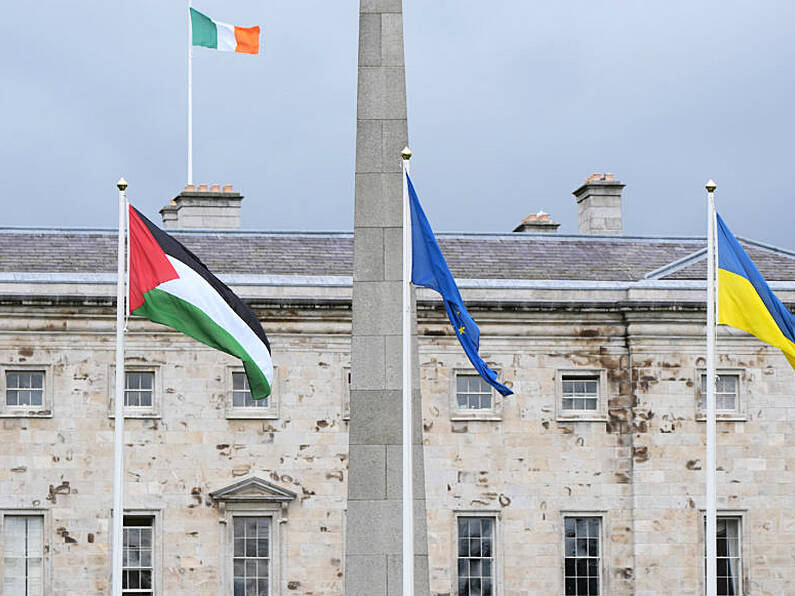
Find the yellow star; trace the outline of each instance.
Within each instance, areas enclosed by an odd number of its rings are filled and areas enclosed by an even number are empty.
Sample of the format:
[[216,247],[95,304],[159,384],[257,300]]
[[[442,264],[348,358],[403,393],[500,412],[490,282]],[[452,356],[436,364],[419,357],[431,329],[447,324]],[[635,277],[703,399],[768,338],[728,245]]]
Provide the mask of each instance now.
[[459,333],[464,334],[465,332],[465,328],[466,327],[462,326],[458,329]]

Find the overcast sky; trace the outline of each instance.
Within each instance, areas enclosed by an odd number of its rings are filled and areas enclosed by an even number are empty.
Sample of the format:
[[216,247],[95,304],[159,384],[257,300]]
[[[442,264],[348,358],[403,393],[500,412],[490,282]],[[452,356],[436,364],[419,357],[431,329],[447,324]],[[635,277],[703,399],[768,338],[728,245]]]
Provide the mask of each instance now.
[[[625,184],[624,231],[636,235],[703,235],[705,223],[704,183],[712,176],[718,183],[717,206],[736,234],[794,249],[795,83],[795,1],[669,0],[539,2],[527,0],[404,0],[409,130],[413,178],[432,224],[439,231],[509,232],[526,214],[543,209],[562,224],[560,232],[576,232],[576,205],[571,193],[592,172],[612,172]],[[0,60],[0,173],[3,201],[1,225],[114,227],[116,179],[127,177],[131,201],[151,217],[186,183],[186,96],[187,2],[175,0],[85,0],[77,2],[6,2],[0,27],[5,49]],[[195,182],[232,184],[244,194],[243,228],[273,230],[352,230],[358,2],[354,0],[195,0],[195,7],[220,21],[263,27],[260,56],[236,55],[197,48],[194,61]]]

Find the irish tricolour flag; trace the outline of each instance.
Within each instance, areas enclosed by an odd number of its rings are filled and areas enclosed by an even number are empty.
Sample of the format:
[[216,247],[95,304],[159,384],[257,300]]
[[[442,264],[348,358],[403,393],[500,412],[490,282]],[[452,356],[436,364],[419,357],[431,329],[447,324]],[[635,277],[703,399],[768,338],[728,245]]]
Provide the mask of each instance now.
[[273,368],[268,339],[259,321],[249,307],[207,269],[199,259],[179,242],[161,230],[134,208],[129,206],[129,247],[130,255],[129,308],[131,313],[171,327],[205,344],[239,358],[244,366],[253,398],[260,399],[270,395],[273,376]]
[[192,34],[192,45],[225,51],[235,51],[239,53],[257,54],[259,49],[259,38],[260,30],[259,26],[244,28],[216,21],[190,7],[190,14]]

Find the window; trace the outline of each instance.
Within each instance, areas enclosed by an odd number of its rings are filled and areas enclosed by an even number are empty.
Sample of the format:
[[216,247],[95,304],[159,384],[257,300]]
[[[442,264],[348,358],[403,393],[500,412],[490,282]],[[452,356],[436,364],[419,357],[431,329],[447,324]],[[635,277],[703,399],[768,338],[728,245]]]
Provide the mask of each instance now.
[[3,593],[33,596],[44,596],[43,534],[44,517],[40,515],[6,515],[3,519],[3,561],[4,565],[3,582]]
[[564,582],[566,595],[583,596],[600,595],[600,531],[601,519],[597,517],[564,517]]
[[496,520],[492,517],[459,517],[457,521],[458,539],[457,573],[458,581],[458,596],[493,596],[495,592],[494,551],[494,541]]
[[456,395],[457,405],[459,409],[468,409],[473,410],[490,409],[492,406],[492,387],[478,375],[472,375],[458,374],[456,377]]
[[210,493],[210,497],[218,504],[222,516],[221,521],[224,562],[221,569],[223,593],[235,596],[269,596],[272,591],[277,593],[280,585],[280,560],[286,560],[286,550],[289,506],[296,498],[296,493],[265,480],[253,476]]
[[233,518],[233,538],[234,542],[233,573],[234,596],[268,596],[270,592],[270,539],[271,517],[247,517],[239,516]]
[[[739,378],[739,374],[716,374],[715,396],[716,404],[716,410],[734,412],[738,410]],[[701,374],[700,387],[700,409],[706,412],[706,399],[707,389],[706,382],[707,374]]]
[[556,413],[558,421],[606,421],[607,415],[606,377],[604,369],[574,369],[572,370],[558,370],[556,376]]
[[0,416],[7,417],[52,417],[52,389],[50,379],[50,366],[14,364],[6,366],[0,366]]
[[150,371],[125,371],[125,407],[142,407],[151,408],[154,403],[154,372]]
[[248,381],[247,375],[243,369],[236,367],[229,367],[227,384],[228,390],[228,397],[226,411],[226,417],[230,419],[261,418],[270,419],[278,418],[278,412],[276,394],[276,386],[277,369],[274,367],[274,379],[270,396],[260,399],[253,399]]
[[599,395],[599,375],[578,375],[564,374],[562,377],[562,410],[597,410]]
[[137,516],[125,515],[123,520],[122,591],[123,595],[133,595],[152,596],[154,592],[154,537],[153,532],[154,518],[150,516]]
[[[737,516],[717,517],[716,538],[717,554],[717,596],[740,596],[742,592],[741,578],[741,518]],[[706,577],[706,545],[705,543],[704,558],[704,572]]]
[[22,406],[23,407],[43,407],[44,403],[44,371],[6,371],[6,405],[12,407]]
[[267,408],[269,405],[269,397],[256,400],[252,398],[247,376],[244,372],[233,371],[232,376],[233,385],[232,390],[232,397],[233,407],[256,407]]
[[472,373],[470,368],[465,371],[453,371],[450,403],[451,411],[451,419],[456,420],[492,420],[499,421],[501,417],[501,404],[497,399],[493,388],[480,375]]
[[[125,418],[159,418],[162,390],[162,381],[160,367],[156,365],[126,365],[124,371],[124,412]],[[115,365],[110,365],[108,381],[109,401],[109,417],[113,418],[115,414]]]

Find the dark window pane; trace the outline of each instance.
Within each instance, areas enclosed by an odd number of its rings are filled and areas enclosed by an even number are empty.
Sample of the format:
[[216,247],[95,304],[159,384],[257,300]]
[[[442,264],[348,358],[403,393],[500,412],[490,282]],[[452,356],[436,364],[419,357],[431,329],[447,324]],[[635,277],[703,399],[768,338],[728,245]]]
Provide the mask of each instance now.
[[565,576],[572,576],[576,575],[576,560],[573,558],[565,558]]
[[484,539],[481,546],[481,556],[486,557],[492,556],[491,547],[493,542],[489,539]]
[[140,572],[141,588],[146,589],[152,589],[152,583],[151,570],[143,570]]
[[577,577],[577,590],[578,594],[584,595],[588,595],[588,579],[583,577]]
[[464,538],[465,539],[459,539],[459,556],[469,556],[469,543],[468,539]]
[[245,540],[241,538],[235,539],[234,543],[234,556],[239,557],[245,556]]
[[483,596],[493,596],[492,580],[487,578],[482,581],[482,592]]
[[577,550],[577,556],[588,556],[588,538],[577,538],[576,542]]
[[577,596],[576,581],[573,577],[567,577],[565,581],[565,590],[566,596]]
[[459,596],[469,596],[469,581],[465,578],[459,578]]
[[589,590],[588,594],[589,596],[598,595],[599,593],[598,579],[596,578],[592,578],[590,579],[589,580]]
[[234,578],[234,596],[246,596],[245,591],[245,580],[240,578]]
[[576,554],[575,544],[575,540],[571,538],[565,540],[565,556],[570,557],[574,557]]
[[256,540],[248,539],[245,542],[245,555],[248,557],[256,557]]
[[268,557],[268,540],[259,539],[257,542],[257,556],[262,557]]
[[240,559],[234,559],[234,577],[244,577],[245,573],[245,564],[244,560]]
[[470,556],[479,557],[481,556],[481,543],[479,539],[470,539],[469,544]]

